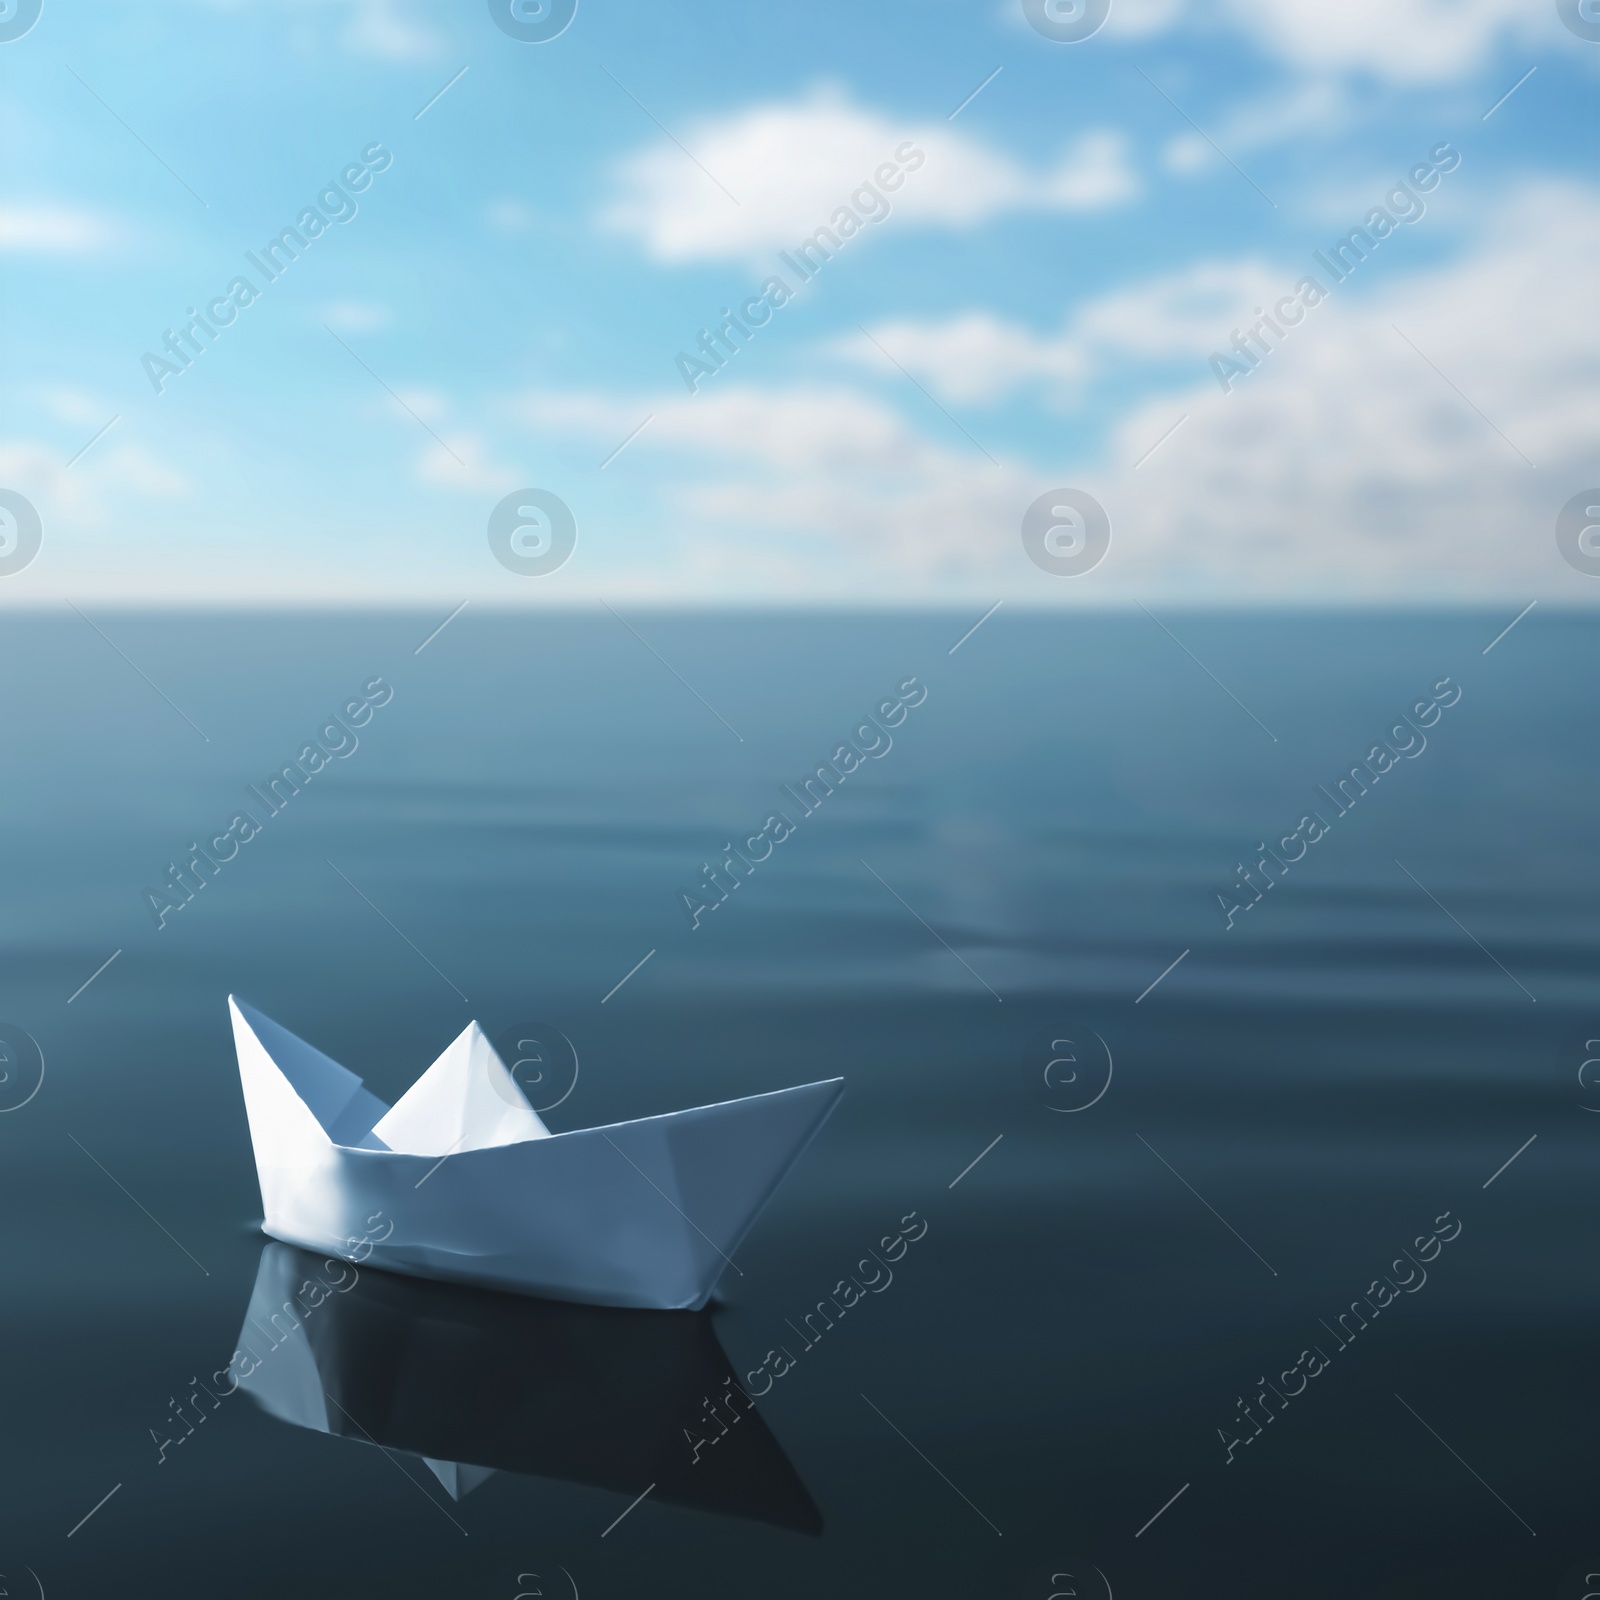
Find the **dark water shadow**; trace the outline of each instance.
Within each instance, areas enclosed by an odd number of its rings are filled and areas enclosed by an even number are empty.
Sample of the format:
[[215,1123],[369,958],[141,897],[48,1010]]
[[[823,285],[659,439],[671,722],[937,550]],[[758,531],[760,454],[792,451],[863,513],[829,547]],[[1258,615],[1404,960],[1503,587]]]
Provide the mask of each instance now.
[[[238,1343],[256,1365],[240,1360],[240,1386],[268,1413],[295,1425],[420,1456],[454,1498],[461,1498],[498,1470],[590,1485],[636,1496],[650,1483],[657,1501],[813,1534],[821,1533],[821,1514],[775,1437],[734,1386],[735,1375],[714,1331],[710,1312],[617,1310],[553,1302],[359,1269],[275,1241],[266,1244]],[[690,1438],[718,1440],[696,1453]]]

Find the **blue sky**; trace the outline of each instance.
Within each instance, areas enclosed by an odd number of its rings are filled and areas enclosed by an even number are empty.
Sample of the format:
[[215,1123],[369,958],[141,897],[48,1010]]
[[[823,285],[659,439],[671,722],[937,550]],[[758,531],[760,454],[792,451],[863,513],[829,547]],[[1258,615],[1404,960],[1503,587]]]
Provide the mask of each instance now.
[[[137,7],[46,0],[38,23],[0,48],[8,180],[0,214],[5,339],[0,481],[38,509],[44,544],[27,570],[0,578],[0,604],[84,603],[941,603],[1590,602],[1600,583],[1561,560],[1552,531],[1561,505],[1600,478],[1596,68],[1600,50],[1540,0],[1207,0],[1114,0],[1105,26],[1080,43],[1048,40],[1007,5],[618,6],[585,0],[559,38],[526,44],[495,25],[491,6],[400,0],[155,0]],[[1458,159],[1373,250],[1223,389],[1212,357],[1298,282],[1441,144]],[[1018,531],[1029,503],[1064,485],[1096,496],[1114,528],[1110,551],[1090,573],[1063,578],[1029,562]],[[532,486],[572,508],[578,545],[559,571],[529,578],[496,562],[485,529],[497,501]],[[243,271],[261,294],[157,394],[141,361]],[[323,209],[343,213],[271,284],[247,262],[375,144],[393,159]],[[678,357],[777,273],[796,294],[690,392]],[[782,258],[854,196],[862,222],[804,287]],[[891,195],[859,189],[908,142],[924,158]]]

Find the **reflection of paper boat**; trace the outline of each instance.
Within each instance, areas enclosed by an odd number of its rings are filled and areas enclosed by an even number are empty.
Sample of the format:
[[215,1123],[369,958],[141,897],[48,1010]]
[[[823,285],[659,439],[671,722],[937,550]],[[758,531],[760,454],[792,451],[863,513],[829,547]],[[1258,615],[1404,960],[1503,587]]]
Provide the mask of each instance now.
[[[318,1256],[271,1242],[265,1247],[238,1343],[257,1363],[238,1383],[268,1412],[292,1424],[412,1453],[460,1500],[498,1469],[585,1484],[633,1496],[653,1482],[652,1498],[815,1534],[821,1515],[773,1435],[726,1381],[734,1376],[706,1313],[625,1313],[407,1279],[344,1265],[336,1279]],[[304,1285],[345,1282],[310,1308]],[[717,1439],[696,1460],[684,1433]],[[724,1420],[714,1421],[703,1403],[708,1398]]]
[[365,1088],[358,1077],[254,1010],[230,998],[238,1059],[268,1234],[309,1249],[347,1255],[389,1270],[592,1304],[660,1309],[701,1308],[748,1228],[840,1097],[843,1080],[834,1079],[679,1112],[556,1135],[546,1129],[476,1023],[470,1025],[391,1109]]

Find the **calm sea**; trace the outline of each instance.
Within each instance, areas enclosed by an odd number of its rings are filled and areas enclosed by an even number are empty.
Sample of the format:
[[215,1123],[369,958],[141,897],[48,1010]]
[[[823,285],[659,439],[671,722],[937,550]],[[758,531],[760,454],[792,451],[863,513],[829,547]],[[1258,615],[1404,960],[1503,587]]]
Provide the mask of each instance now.
[[[1571,1596],[1600,1587],[1595,1485],[1597,1273],[1600,1041],[1596,622],[1539,607],[1491,647],[1505,614],[1093,617],[938,615],[461,615],[417,652],[454,601],[430,615],[11,616],[0,631],[5,697],[0,1104],[5,1592],[44,1595],[549,1596]],[[348,1297],[306,1318],[288,1415],[217,1388],[257,1289],[296,1267],[265,1239],[224,999],[233,990],[395,1097],[473,1017],[497,1040],[535,1039],[557,1131],[843,1075],[845,1100],[743,1245],[704,1317],[632,1320],[365,1275]],[[716,1424],[699,1400],[782,1349],[791,1358],[750,1415]],[[167,877],[244,811],[260,828],[187,899]],[[314,741],[344,749],[271,813],[252,792]],[[790,791],[848,741],[866,754],[807,815]],[[393,695],[348,736],[323,725],[378,677]],[[792,828],[753,869],[725,861],[774,816]],[[867,1254],[913,1213],[927,1230],[880,1272]],[[848,1277],[874,1280],[828,1328],[814,1311]],[[857,731],[879,704],[923,691],[883,734]],[[683,891],[719,902],[692,926]]]

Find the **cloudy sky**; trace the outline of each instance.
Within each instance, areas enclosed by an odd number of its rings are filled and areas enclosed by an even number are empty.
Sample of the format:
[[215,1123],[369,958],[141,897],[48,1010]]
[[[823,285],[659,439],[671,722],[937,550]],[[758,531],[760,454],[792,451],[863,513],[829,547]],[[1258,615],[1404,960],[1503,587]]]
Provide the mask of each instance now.
[[[519,40],[511,5],[400,0],[47,0],[32,29],[0,45],[0,118],[9,175],[0,204],[0,484],[38,510],[43,545],[27,569],[0,577],[0,603],[672,603],[976,604],[1595,602],[1600,582],[1563,561],[1553,531],[1561,507],[1600,480],[1598,41],[1571,0],[1117,0],[1091,38],[1047,38],[1017,0],[776,6],[583,3],[558,38]],[[1111,520],[1111,548],[1090,573],[1061,577],[1029,560],[1020,532],[1029,505],[1063,487],[1095,497]],[[556,572],[527,577],[495,560],[487,530],[496,504],[528,487],[559,497],[577,522],[576,550]],[[1315,256],[1363,225],[1375,242],[1342,281]],[[268,281],[260,252],[287,227],[302,228],[299,258]],[[760,324],[734,347],[699,344],[727,307]],[[832,257],[802,279],[795,247],[828,226]],[[216,332],[162,343],[210,306]],[[1278,307],[1280,335],[1245,335]],[[253,303],[227,299],[244,273]]]

